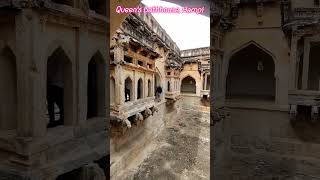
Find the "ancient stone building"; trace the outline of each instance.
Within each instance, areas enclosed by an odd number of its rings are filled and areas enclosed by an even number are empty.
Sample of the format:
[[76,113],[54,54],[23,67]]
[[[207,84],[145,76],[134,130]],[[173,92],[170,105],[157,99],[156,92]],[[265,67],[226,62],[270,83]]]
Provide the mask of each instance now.
[[0,147],[1,159],[0,178],[2,179],[105,179],[107,171],[106,167],[107,159],[106,100],[105,84],[106,63],[109,58],[108,53],[107,36],[108,32],[107,9],[106,1],[66,0],[6,0],[0,2],[1,23],[0,44],[1,92],[0,121]]
[[[179,78],[179,70],[181,66],[180,56],[180,52],[177,46],[153,17],[151,14],[130,14],[121,25],[111,40],[110,83],[110,95],[111,99],[110,103],[111,129],[111,177],[115,178],[121,174],[121,170],[123,170],[137,154],[148,143],[158,135],[162,128],[163,124],[162,118],[165,113],[165,98],[175,99],[179,91],[175,85]],[[162,88],[162,93],[157,94],[157,88]]]
[[[197,84],[197,91],[196,95],[200,97],[200,90],[202,90],[202,81],[204,77],[210,83],[209,73],[209,48],[204,48],[181,51],[176,44],[151,14],[147,13],[135,14],[129,14],[122,23],[120,27],[112,37],[110,45],[110,101],[111,131],[110,153],[111,155],[111,178],[116,179],[121,176],[124,170],[137,158],[150,142],[156,138],[164,127],[164,117],[171,106],[179,106],[181,88],[184,84],[181,79],[182,75],[188,75],[197,77],[192,85]],[[185,67],[189,61],[195,62],[195,69],[191,70]],[[160,86],[163,92],[157,95],[157,90]],[[208,92],[209,88],[204,91]]]
[[316,149],[320,147],[317,123],[311,124],[319,120],[319,66],[317,50],[319,42],[319,1],[315,0],[300,1],[292,0],[277,1],[273,0],[259,1],[217,1],[212,5],[211,30],[211,51],[214,64],[213,69],[214,77],[212,105],[216,108],[227,108],[230,116],[221,121],[222,116],[212,113],[214,121],[218,120],[213,129],[215,139],[213,175],[217,179],[232,179],[236,177],[248,179],[316,179],[320,178],[319,169],[319,155]]
[[210,48],[206,47],[204,48],[190,49],[181,51],[181,55],[183,63],[183,69],[180,76],[181,82],[181,93],[188,94],[194,94],[197,96],[205,97],[209,97],[210,95]]

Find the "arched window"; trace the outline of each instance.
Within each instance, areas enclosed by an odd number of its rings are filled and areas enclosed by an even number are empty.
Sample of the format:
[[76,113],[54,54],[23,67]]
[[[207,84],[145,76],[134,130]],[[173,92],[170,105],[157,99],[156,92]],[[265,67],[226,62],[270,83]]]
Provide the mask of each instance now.
[[196,92],[196,83],[195,79],[190,76],[185,77],[182,81],[181,86],[181,92],[184,93],[190,93],[195,94]]
[[60,125],[71,125],[73,116],[72,111],[73,94],[72,71],[72,65],[70,60],[63,49],[59,46],[52,54],[48,59],[47,66],[47,103],[49,119],[48,128],[54,127]]
[[171,90],[170,85],[170,81],[168,81],[167,86],[167,91],[170,92]]
[[160,76],[157,72],[155,75],[154,84],[154,92],[156,96],[156,94],[157,90],[156,92],[157,87],[161,86],[161,81]]
[[143,81],[141,78],[138,80],[137,87],[137,99],[142,99],[143,97]]
[[110,104],[115,104],[115,80],[112,76],[110,79]]
[[91,59],[88,65],[88,71],[87,92],[87,119],[89,119],[95,117],[103,117],[105,114],[105,82],[105,71],[104,60],[100,52],[97,52]]
[[269,54],[259,47],[253,44],[251,44],[234,54],[231,58],[229,62],[228,72],[226,84],[226,98],[250,98],[268,100],[274,100],[275,96],[275,79],[274,77],[275,67],[273,59]]
[[0,129],[3,130],[9,130],[16,129],[17,121],[17,77],[16,60],[15,56],[11,50],[10,48],[6,47],[0,51],[0,91],[1,91],[0,96],[1,103],[0,106]]
[[152,95],[152,91],[151,93],[152,89],[151,81],[149,78],[148,83],[148,97],[151,97]]
[[209,75],[208,73],[207,78],[206,90],[209,90],[210,88],[210,73]]
[[133,99],[133,85],[132,81],[128,76],[125,80],[125,102],[132,101]]

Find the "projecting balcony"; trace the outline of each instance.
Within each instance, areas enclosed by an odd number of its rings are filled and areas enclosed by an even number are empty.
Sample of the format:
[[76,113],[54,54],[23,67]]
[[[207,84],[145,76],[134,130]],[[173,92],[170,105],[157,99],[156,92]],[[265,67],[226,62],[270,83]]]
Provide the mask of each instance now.
[[167,92],[165,93],[165,97],[166,99],[177,100],[178,99],[180,95],[179,91],[175,91],[173,92]]
[[143,120],[147,118],[151,115],[157,110],[154,97],[148,97],[143,99],[139,99],[134,101],[125,102],[124,104],[120,105],[111,105],[110,112],[111,122],[114,123],[120,123],[124,124],[129,128],[131,127],[131,123],[132,121]]
[[209,98],[210,96],[210,90],[201,90],[200,92],[200,96],[203,98]]
[[320,91],[302,90],[289,90],[288,97],[288,99],[290,107],[290,118],[291,122],[297,122],[295,121],[301,118],[310,118],[311,121],[314,122],[318,121],[320,118],[319,118],[320,98]]

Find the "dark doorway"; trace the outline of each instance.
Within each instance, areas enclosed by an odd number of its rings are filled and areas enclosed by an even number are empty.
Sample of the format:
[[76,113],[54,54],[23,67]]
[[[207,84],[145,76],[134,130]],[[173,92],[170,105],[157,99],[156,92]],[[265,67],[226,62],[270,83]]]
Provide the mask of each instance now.
[[141,79],[138,80],[137,89],[137,99],[142,99],[143,97],[143,80]]
[[48,108],[49,120],[48,128],[54,127],[60,125],[64,125],[65,121],[72,122],[72,67],[71,63],[64,50],[59,46],[52,54],[48,59],[47,66],[47,104]]
[[0,114],[0,128],[3,130],[8,130],[15,129],[17,124],[17,77],[16,60],[15,56],[11,50],[10,48],[6,47],[1,50],[0,55],[0,93],[1,91],[0,98],[1,102],[0,109],[1,109]]
[[190,76],[185,77],[182,81],[181,86],[181,92],[183,93],[187,93],[196,94],[196,83],[195,79]]
[[88,65],[88,71],[87,92],[87,119],[89,119],[95,117],[100,117],[104,116],[105,106],[104,102],[105,102],[104,98],[105,90],[104,84],[105,78],[105,70],[104,61],[101,54],[100,53],[96,53],[91,59]]
[[308,90],[316,90],[316,91],[320,90],[320,83],[319,85],[320,79],[320,59],[319,61],[320,53],[320,43],[312,43],[310,49],[309,65],[308,84]]
[[132,101],[133,99],[133,86],[132,81],[128,76],[125,81],[125,102]]
[[229,65],[226,88],[226,98],[246,98],[268,100],[275,100],[275,80],[274,76],[275,68],[274,62],[272,57],[268,54],[258,47],[254,45],[250,45],[233,55],[230,60]]

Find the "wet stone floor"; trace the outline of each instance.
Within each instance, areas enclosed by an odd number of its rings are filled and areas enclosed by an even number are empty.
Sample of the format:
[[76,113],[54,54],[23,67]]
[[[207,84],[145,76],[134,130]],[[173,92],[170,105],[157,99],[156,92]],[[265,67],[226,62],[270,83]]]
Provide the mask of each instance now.
[[163,131],[153,143],[154,148],[153,149],[131,174],[125,176],[124,180],[194,180],[201,180],[210,179],[210,144],[209,140],[210,136],[209,124],[210,120],[209,113],[210,112],[209,107],[206,103],[201,102],[198,97],[184,97],[180,105],[179,110],[170,108],[167,116],[165,120],[165,127]]

